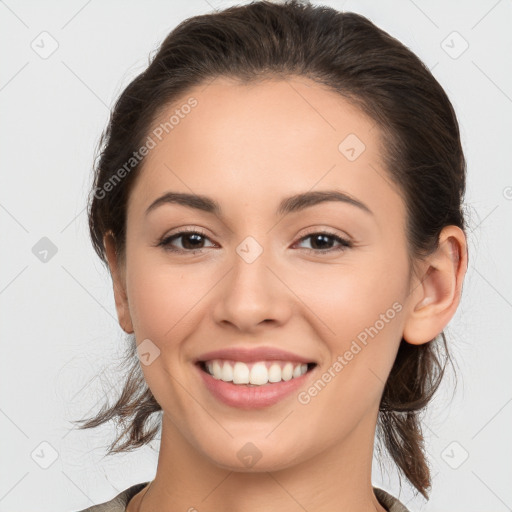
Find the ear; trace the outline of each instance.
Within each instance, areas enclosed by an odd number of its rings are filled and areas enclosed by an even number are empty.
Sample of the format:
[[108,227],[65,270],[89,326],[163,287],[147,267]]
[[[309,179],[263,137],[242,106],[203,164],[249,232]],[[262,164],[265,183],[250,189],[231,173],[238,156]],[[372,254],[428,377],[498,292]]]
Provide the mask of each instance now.
[[117,313],[120,326],[125,332],[129,334],[134,332],[129,309],[125,285],[124,267],[120,262],[115,247],[115,242],[113,234],[110,230],[104,235],[103,240],[109,266],[113,281],[113,288]]
[[417,345],[429,342],[442,332],[455,313],[460,301],[463,280],[467,269],[467,247],[465,234],[459,227],[452,225],[446,227],[440,232],[438,249],[426,259],[422,266],[422,274],[413,285],[408,302],[410,306],[404,327],[403,337],[408,343]]

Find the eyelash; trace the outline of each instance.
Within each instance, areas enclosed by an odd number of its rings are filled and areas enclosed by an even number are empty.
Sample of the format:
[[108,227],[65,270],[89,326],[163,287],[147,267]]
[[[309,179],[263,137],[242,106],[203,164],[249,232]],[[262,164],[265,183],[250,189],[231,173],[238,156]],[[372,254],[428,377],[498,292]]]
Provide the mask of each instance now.
[[[300,238],[298,242],[301,242],[316,235],[324,235],[333,239],[340,244],[340,247],[327,249],[328,250],[302,248],[309,253],[313,253],[319,255],[330,254],[330,253],[343,251],[349,248],[353,247],[353,243],[349,240],[343,238],[327,231],[320,231],[318,232],[314,231]],[[171,242],[186,235],[198,235],[204,238],[208,238],[207,235],[199,230],[190,230],[188,231],[182,231],[167,237],[161,239],[157,246],[161,246],[164,250],[181,254],[190,253],[194,254],[201,253],[205,248],[193,249],[179,249],[171,247]]]

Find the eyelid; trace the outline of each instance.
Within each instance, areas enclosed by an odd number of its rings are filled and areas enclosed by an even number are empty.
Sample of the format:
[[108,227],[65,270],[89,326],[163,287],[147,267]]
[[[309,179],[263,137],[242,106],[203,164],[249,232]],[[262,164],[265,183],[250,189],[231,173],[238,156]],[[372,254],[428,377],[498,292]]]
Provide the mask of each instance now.
[[[217,244],[211,240],[211,238],[207,232],[202,228],[195,226],[182,226],[170,232],[161,237],[159,237],[154,245],[158,247],[158,246],[162,246],[163,248],[173,252],[173,249],[167,249],[167,246],[170,246],[170,239],[178,239],[183,237],[187,235],[197,234],[208,240],[215,246]],[[174,250],[177,252],[192,252],[192,250],[184,250],[179,248]],[[205,248],[200,248],[195,251],[200,251]]]
[[185,225],[174,229],[167,233],[163,236],[158,239],[160,240],[164,240],[171,237],[178,235],[192,233],[198,233],[206,238],[210,238],[210,236],[205,229],[194,225]]
[[341,238],[345,239],[348,242],[354,242],[353,238],[345,232],[342,232],[334,228],[314,226],[310,228],[305,228],[308,230],[299,236],[300,239],[313,234],[323,234],[321,233],[327,234]]

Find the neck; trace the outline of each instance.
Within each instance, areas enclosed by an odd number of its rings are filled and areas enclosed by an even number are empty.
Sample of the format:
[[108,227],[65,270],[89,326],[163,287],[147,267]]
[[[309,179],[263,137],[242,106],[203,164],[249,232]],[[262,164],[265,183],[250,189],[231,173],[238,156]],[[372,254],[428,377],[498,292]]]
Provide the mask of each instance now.
[[278,510],[282,512],[315,511],[386,512],[374,495],[371,482],[371,468],[376,418],[370,416],[363,418],[341,445],[333,445],[323,452],[292,467],[276,471],[242,472],[220,468],[202,455],[183,437],[165,413],[162,422],[162,437],[156,477],[152,483],[149,492],[138,499],[137,512],[156,510],[201,512],[205,510],[221,510],[225,512],[255,512],[263,510]]

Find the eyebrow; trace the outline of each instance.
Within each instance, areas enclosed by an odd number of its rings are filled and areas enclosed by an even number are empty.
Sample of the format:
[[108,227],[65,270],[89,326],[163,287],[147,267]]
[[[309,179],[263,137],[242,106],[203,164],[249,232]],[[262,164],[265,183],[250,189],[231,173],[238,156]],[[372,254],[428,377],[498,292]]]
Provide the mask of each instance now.
[[[347,193],[336,190],[326,190],[324,191],[311,191],[294,195],[284,199],[280,203],[276,211],[276,215],[285,215],[289,213],[297,212],[321,203],[328,202],[342,202],[356,207],[372,215],[374,214],[367,205]],[[146,216],[158,207],[167,204],[176,204],[200,210],[221,217],[222,213],[221,207],[219,203],[213,199],[207,196],[194,194],[174,192],[168,192],[163,195],[152,202],[147,209],[145,213]]]

